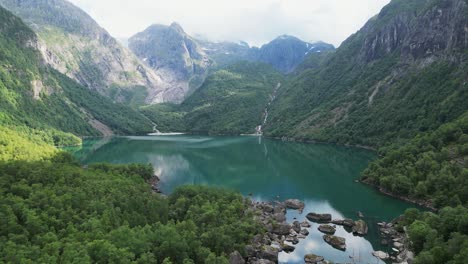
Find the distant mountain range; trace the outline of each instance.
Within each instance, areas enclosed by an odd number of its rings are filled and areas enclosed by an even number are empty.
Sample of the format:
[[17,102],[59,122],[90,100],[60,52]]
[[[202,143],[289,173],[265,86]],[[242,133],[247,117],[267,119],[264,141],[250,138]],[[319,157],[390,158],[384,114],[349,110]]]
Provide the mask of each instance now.
[[181,87],[181,97],[171,101],[181,101],[201,85],[212,68],[221,68],[241,61],[262,62],[269,64],[283,73],[290,73],[305,60],[307,56],[313,53],[325,52],[334,50],[333,45],[321,42],[313,43],[307,43],[295,37],[286,35],[281,36],[259,48],[251,47],[245,42],[236,43],[232,42],[212,42],[207,40],[197,39],[188,35],[179,24],[174,23],[169,26],[159,25],[152,25],[142,32],[135,35],[129,39],[129,47],[137,56],[155,70],[172,73],[172,79],[180,82],[185,82],[185,86]]

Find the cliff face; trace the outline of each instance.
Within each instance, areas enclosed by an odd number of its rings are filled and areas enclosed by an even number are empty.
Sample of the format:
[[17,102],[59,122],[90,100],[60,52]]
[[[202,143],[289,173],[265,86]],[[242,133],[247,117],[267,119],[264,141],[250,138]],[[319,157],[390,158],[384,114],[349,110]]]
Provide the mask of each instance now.
[[46,62],[62,73],[76,80],[89,89],[94,90],[118,102],[141,104],[142,103],[156,103],[170,101],[165,92],[170,85],[159,74],[147,67],[127,49],[119,44],[110,34],[103,29],[88,15],[80,9],[68,2],[63,0],[0,0],[0,4],[27,22],[39,36],[39,48],[43,55]]
[[412,6],[407,6],[405,12],[395,15],[391,15],[396,11],[393,9],[404,8],[398,5],[406,5],[398,1],[393,1],[381,11],[379,15],[368,23],[363,29],[361,34],[365,35],[364,42],[360,51],[360,56],[367,62],[381,58],[394,52],[399,53],[402,58],[415,60],[434,56],[441,52],[460,51],[468,47],[467,4],[465,0],[448,0],[435,2],[419,0]]
[[333,53],[313,64],[313,68],[299,67],[301,71],[283,88],[273,107],[270,120],[265,129],[268,136],[284,136],[307,140],[319,140],[379,146],[388,144],[392,141],[404,141],[412,137],[418,132],[432,130],[444,123],[455,119],[468,109],[467,85],[468,13],[468,3],[463,0],[418,0],[412,1],[394,0],[360,30],[349,38]]
[[195,40],[185,33],[178,23],[174,23],[169,26],[157,25],[153,25],[129,39],[129,47],[138,57],[144,61],[153,69],[162,73],[166,81],[170,83],[172,87],[169,96],[173,102],[182,102],[186,96],[201,85],[205,78],[212,63],[210,59]]

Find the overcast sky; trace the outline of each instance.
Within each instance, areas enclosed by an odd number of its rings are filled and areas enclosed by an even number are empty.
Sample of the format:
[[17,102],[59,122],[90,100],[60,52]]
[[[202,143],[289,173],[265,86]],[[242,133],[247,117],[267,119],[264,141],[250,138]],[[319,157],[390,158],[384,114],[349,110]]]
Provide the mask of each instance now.
[[69,0],[86,11],[103,27],[115,37],[120,38],[125,38],[143,30],[151,24],[169,24],[174,21],[179,22],[188,34],[200,34],[212,40],[219,41],[223,40],[236,41],[243,40],[253,45],[259,46],[283,34],[293,35],[307,41],[313,41],[322,40],[337,46],[349,36],[363,26],[366,21],[378,13],[391,0]]

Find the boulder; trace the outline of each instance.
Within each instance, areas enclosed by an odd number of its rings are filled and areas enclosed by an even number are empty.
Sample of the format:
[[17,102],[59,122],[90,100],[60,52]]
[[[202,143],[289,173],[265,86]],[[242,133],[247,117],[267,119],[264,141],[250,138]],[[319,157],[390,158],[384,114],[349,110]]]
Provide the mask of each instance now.
[[245,250],[247,257],[254,257],[256,255],[257,251],[252,245],[247,245],[245,248]]
[[286,217],[284,213],[275,213],[273,216],[274,220],[278,222],[279,223],[285,222],[286,221]]
[[301,229],[299,233],[302,235],[307,236],[309,235],[309,231],[306,229],[302,229],[302,231]]
[[333,247],[340,250],[346,250],[346,240],[345,238],[331,235],[324,235],[323,238],[325,242],[329,244]]
[[306,220],[301,223],[301,227],[308,228],[312,227],[311,226],[311,224]]
[[259,260],[255,260],[250,263],[255,264],[274,264],[276,263],[266,259],[257,259]]
[[368,227],[366,223],[362,220],[357,220],[359,221],[355,221],[355,223],[352,229],[353,234],[363,236],[367,234],[368,232]]
[[297,199],[289,199],[284,202],[286,208],[291,209],[299,210],[303,210],[305,206],[304,203]]
[[279,235],[288,235],[290,233],[291,227],[289,224],[285,223],[281,223],[279,224],[275,225],[274,224],[272,233]]
[[294,251],[295,249],[295,247],[287,244],[285,244],[282,246],[282,250],[287,253],[290,253]]
[[286,237],[285,241],[290,242],[295,245],[299,243],[299,239],[297,237],[289,236],[287,237]]
[[273,247],[269,246],[264,246],[264,247],[260,253],[259,256],[263,259],[269,260],[274,262],[276,263],[278,262],[278,258],[279,250]]
[[241,254],[237,251],[234,251],[234,252],[230,254],[229,261],[230,264],[245,264],[245,261]]
[[327,223],[331,222],[332,219],[331,214],[324,214],[310,213],[306,215],[306,217],[309,221],[321,223]]
[[348,227],[353,227],[355,223],[354,222],[352,219],[347,219],[347,218],[345,219],[339,219],[331,221],[334,224],[343,226]]
[[330,234],[332,235],[336,232],[336,228],[332,227],[334,226],[328,225],[320,225],[318,228],[319,231],[326,234]]
[[285,204],[281,203],[276,203],[274,209],[274,213],[277,214],[275,213],[280,213],[285,214],[286,212],[286,208]]
[[274,208],[271,204],[267,203],[264,203],[260,204],[260,206],[261,210],[268,213],[272,213],[274,212]]
[[309,264],[313,264],[322,263],[320,262],[324,261],[324,257],[313,254],[307,254],[304,258],[305,263]]
[[293,230],[297,233],[299,233],[301,230],[300,222],[296,221],[294,221],[292,227]]
[[389,254],[385,252],[381,251],[375,251],[371,254],[374,256],[382,260],[387,260],[389,258]]

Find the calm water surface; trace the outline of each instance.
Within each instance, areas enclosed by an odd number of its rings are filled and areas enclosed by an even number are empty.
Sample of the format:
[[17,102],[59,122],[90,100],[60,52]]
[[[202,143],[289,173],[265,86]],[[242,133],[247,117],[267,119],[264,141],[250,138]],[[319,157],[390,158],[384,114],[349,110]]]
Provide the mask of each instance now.
[[292,254],[280,253],[280,263],[303,263],[304,254],[312,253],[323,256],[328,260],[344,263],[353,263],[353,255],[355,263],[381,263],[370,254],[375,250],[391,251],[391,248],[381,247],[377,226],[378,221],[388,221],[403,213],[406,208],[412,207],[410,204],[382,195],[370,187],[355,182],[370,161],[376,158],[375,153],[364,150],[330,145],[291,143],[255,137],[164,136],[146,136],[144,137],[128,137],[86,140],[82,148],[71,150],[84,164],[100,162],[108,162],[120,164],[129,163],[151,163],[162,180],[160,186],[164,193],[169,193],[178,186],[188,184],[198,184],[224,187],[238,191],[245,195],[252,194],[254,199],[266,201],[279,199],[297,198],[306,202],[305,211],[301,215],[296,211],[289,210],[287,216],[289,222],[305,220],[305,216],[308,212],[331,213],[334,218],[348,218],[357,219],[357,211],[361,211],[365,216],[364,220],[369,224],[369,234],[364,237],[356,237],[338,226],[336,235],[346,238],[347,248],[345,252],[334,249],[323,241],[322,234],[317,230],[318,224],[312,224],[309,236],[298,244]]

